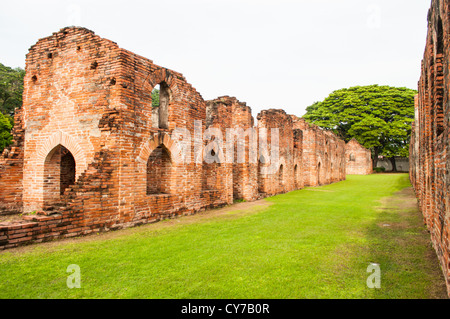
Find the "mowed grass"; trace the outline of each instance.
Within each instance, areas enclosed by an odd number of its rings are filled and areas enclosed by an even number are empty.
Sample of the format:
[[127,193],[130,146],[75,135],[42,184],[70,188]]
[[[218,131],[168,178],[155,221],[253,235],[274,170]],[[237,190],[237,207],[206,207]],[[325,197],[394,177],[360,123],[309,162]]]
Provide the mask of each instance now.
[[[267,199],[273,205],[248,211],[231,211],[227,214],[200,219],[195,222],[183,222],[190,217],[115,232],[66,241],[34,245],[0,253],[0,298],[250,298],[279,298],[283,299],[312,298],[446,298],[445,287],[438,263],[409,189],[408,174],[377,174],[368,176],[348,176],[346,181],[322,187],[308,188]],[[379,264],[381,272],[381,289],[369,289],[366,279],[372,274],[366,271],[371,262]],[[68,276],[67,267],[72,264],[79,265],[81,270],[81,288],[68,289],[66,281]]]

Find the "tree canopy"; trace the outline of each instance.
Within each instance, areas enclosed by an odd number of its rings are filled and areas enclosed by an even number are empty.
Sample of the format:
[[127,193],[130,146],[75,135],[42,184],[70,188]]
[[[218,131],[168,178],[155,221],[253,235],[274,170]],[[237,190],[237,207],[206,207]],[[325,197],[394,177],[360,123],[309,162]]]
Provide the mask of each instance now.
[[15,108],[22,107],[23,82],[25,72],[22,68],[17,68],[13,69],[4,65],[0,63],[0,112],[4,114],[4,115],[13,116]]
[[309,122],[331,131],[347,142],[354,138],[362,145],[371,150],[375,161],[381,155],[391,158],[395,156],[408,156],[411,131],[411,124],[414,120],[414,97],[418,92],[411,89],[386,86],[370,85],[372,86],[357,86],[338,90],[333,92],[322,102],[316,102],[307,108],[303,119]]

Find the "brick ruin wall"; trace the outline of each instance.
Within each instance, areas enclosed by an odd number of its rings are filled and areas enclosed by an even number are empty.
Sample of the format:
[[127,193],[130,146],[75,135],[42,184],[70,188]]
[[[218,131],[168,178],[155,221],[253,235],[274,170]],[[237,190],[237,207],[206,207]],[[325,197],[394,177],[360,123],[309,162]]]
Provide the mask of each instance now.
[[[346,172],[346,144],[334,135],[281,110],[271,109],[258,113],[256,125],[249,106],[233,97],[224,96],[208,102],[188,83],[182,74],[156,65],[150,60],[118,47],[116,43],[99,37],[88,29],[71,27],[62,29],[32,46],[27,55],[24,88],[23,108],[17,112],[14,130],[14,144],[0,156],[0,209],[2,213],[23,213],[22,220],[0,224],[0,249],[31,243],[129,227],[193,213],[209,208],[231,204],[236,200],[250,201],[310,186],[316,186],[344,180]],[[151,91],[160,84],[160,106],[153,109]],[[245,139],[237,139],[225,129],[244,132]],[[225,161],[227,157],[243,154],[244,160]],[[272,129],[278,129],[279,138],[272,141]],[[259,142],[264,138],[269,142],[263,148]],[[279,161],[271,160],[279,149]],[[212,157],[213,161],[202,160],[205,154]],[[257,136],[257,143],[248,143]]]
[[410,148],[410,178],[418,200],[420,209],[423,214],[424,221],[430,233],[432,242],[438,256],[450,295],[450,283],[449,234],[450,230],[449,213],[450,175],[448,171],[450,167],[448,154],[450,150],[449,145],[450,139],[449,135],[450,95],[449,61],[450,7],[449,0],[433,0],[428,15],[428,30],[425,50],[421,70],[421,75],[418,85],[418,94],[415,100],[415,121],[413,125]]
[[354,138],[347,143],[346,148],[346,152],[345,154],[347,163],[346,164],[346,174],[365,175],[371,174],[373,171],[373,167],[372,156],[370,151],[358,143]]
[[23,128],[23,109],[18,109],[15,114],[14,121],[15,125],[12,131],[13,139],[13,144],[0,155],[0,212],[3,214],[16,214],[22,212],[22,192],[23,170],[24,129]]

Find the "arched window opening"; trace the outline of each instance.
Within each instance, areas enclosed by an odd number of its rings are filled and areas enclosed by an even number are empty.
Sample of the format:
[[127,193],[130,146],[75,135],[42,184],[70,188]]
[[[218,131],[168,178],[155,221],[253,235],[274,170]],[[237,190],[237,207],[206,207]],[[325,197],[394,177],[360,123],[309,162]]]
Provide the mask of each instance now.
[[444,50],[444,37],[442,20],[439,16],[437,26],[437,44],[436,53],[438,54],[442,54]]
[[265,193],[265,177],[263,173],[264,169],[264,168],[266,165],[266,160],[264,156],[262,155],[260,155],[258,163],[258,189],[259,193]]
[[75,159],[74,158],[70,151],[63,147],[61,147],[61,164],[60,177],[61,175],[60,182],[60,194],[63,195],[66,189],[75,183],[76,169]]
[[167,149],[163,145],[159,145],[150,155],[147,164],[147,195],[156,194],[171,194],[171,187],[172,165],[169,153]]
[[294,177],[295,187],[298,188],[299,188],[299,177],[298,167],[297,163],[294,167]]
[[349,156],[349,161],[355,161],[355,156],[352,152]]
[[214,137],[209,144],[206,140],[204,145],[205,149],[204,160],[202,166],[202,189],[206,191],[212,190],[216,190],[220,187],[221,183],[222,177],[220,173],[221,169],[220,168],[222,164],[216,161],[220,161],[217,154],[215,148],[219,146],[214,141]]
[[443,78],[444,72],[443,68],[444,38],[442,20],[439,16],[438,20],[436,33],[437,33],[436,61],[435,65],[436,71],[436,79],[435,92],[433,92],[435,99],[435,104],[434,117],[436,129],[436,135],[439,136],[445,131],[444,124],[443,99],[444,93],[444,85]]
[[152,93],[152,107],[155,108],[159,108],[160,102],[160,85],[158,84],[153,88]]
[[239,139],[233,144],[233,154],[234,158],[232,167],[233,171],[232,170],[233,184],[233,200],[239,200],[245,198],[245,188],[244,190],[245,184],[246,172],[247,168],[245,162],[246,164],[246,156],[245,141],[243,145]]
[[76,175],[76,163],[72,154],[68,149],[61,145],[57,145],[48,155],[44,163],[44,181],[43,185],[44,189],[44,209],[50,209],[61,200],[61,197],[69,187],[75,183]]
[[170,91],[169,87],[165,82],[161,82],[161,83],[155,86],[152,92],[152,108],[158,108],[157,116],[158,118],[158,128],[163,129],[168,129],[168,108],[170,100]]
[[318,165],[317,174],[317,181],[320,186],[321,184],[321,164],[319,161]]
[[279,170],[279,186],[283,186],[284,184],[284,169],[283,165],[280,165]]

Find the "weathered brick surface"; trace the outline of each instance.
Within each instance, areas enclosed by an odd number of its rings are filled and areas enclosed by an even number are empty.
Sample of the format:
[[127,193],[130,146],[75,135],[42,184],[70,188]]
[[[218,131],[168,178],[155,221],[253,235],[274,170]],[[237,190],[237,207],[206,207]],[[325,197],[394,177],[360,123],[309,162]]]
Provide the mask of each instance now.
[[[301,188],[345,180],[345,143],[332,134],[281,110],[267,109],[258,114],[256,126],[249,106],[233,97],[224,96],[207,102],[186,80],[182,74],[156,65],[150,60],[118,47],[116,43],[103,39],[86,29],[73,27],[63,29],[33,45],[27,55],[23,110],[17,113],[13,147],[0,157],[0,208],[36,214],[25,215],[21,222],[0,224],[0,248],[9,248],[23,244],[123,228],[193,213],[208,208],[231,204],[235,200],[252,200]],[[161,91],[159,108],[152,108],[151,90],[159,84]],[[279,139],[274,138],[273,131],[278,132]],[[267,147],[262,143],[267,136]],[[245,137],[236,140],[236,135]]]
[[324,130],[317,126],[308,123],[304,120],[293,116],[294,120],[294,128],[302,130],[302,162],[303,172],[302,177],[304,186],[314,186],[327,184],[345,179],[345,142],[339,139],[333,134]]
[[449,134],[450,97],[449,66],[449,33],[450,23],[449,19],[450,9],[448,0],[433,1],[428,16],[428,31],[425,51],[422,63],[422,71],[418,86],[418,94],[415,100],[416,113],[412,131],[410,150],[410,177],[426,224],[430,232],[432,242],[439,258],[450,294],[450,282],[449,235],[450,227],[449,218],[450,180],[448,156],[450,139]]
[[23,125],[23,114],[22,109],[17,109],[15,116],[15,125],[12,132],[13,138],[13,144],[8,148],[4,150],[0,157],[0,214],[5,214],[18,213],[22,212],[22,189],[23,175],[24,141],[25,133]]
[[371,154],[370,150],[367,149],[360,145],[358,141],[352,138],[346,145],[345,152],[346,150],[346,174],[348,175],[352,174],[361,175],[367,175],[373,173],[373,166]]

